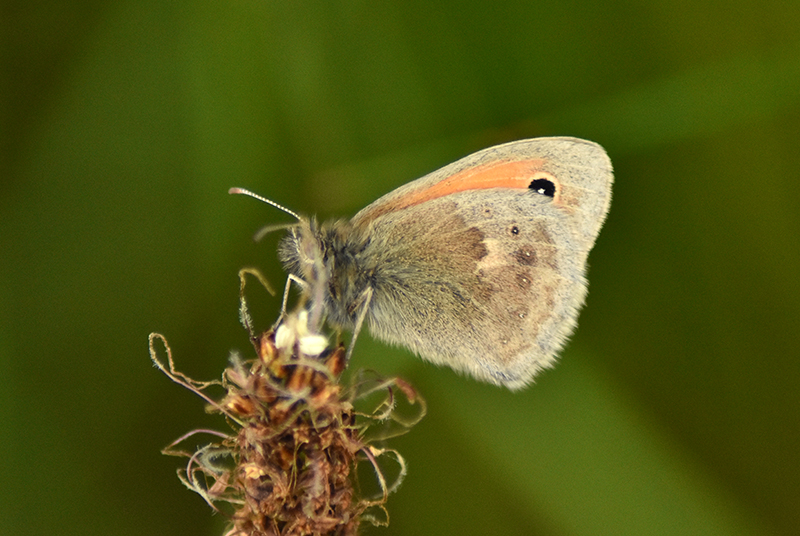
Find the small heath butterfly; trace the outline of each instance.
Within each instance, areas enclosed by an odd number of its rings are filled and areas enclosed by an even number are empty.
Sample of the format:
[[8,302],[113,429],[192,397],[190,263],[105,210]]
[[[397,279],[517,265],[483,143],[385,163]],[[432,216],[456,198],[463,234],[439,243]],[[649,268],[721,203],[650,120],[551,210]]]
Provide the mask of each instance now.
[[[321,223],[300,216],[280,245],[279,257],[292,278],[307,283],[306,289],[324,277],[326,291],[309,299],[324,302],[322,308],[332,325],[358,332],[364,320],[375,338],[407,347],[426,360],[467,372],[478,379],[515,389],[525,386],[539,371],[553,365],[557,354],[573,331],[587,292],[586,262],[609,208],[613,179],[611,162],[603,149],[594,142],[564,137],[521,140],[484,149],[394,190],[360,211],[351,219]],[[236,187],[230,193],[244,193],[261,198]]]

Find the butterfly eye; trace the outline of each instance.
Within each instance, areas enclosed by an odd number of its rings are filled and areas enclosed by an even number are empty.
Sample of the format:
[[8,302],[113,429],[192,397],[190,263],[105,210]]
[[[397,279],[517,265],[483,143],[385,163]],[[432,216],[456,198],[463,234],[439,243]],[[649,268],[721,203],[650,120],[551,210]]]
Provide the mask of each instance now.
[[533,180],[528,187],[540,194],[551,198],[555,196],[556,187],[554,183],[546,179],[541,178]]

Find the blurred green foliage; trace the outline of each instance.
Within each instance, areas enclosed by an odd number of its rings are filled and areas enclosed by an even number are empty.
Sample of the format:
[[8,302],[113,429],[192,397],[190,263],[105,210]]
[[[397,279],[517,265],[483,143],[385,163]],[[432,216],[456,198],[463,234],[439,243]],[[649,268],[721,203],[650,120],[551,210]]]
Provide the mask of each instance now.
[[[232,348],[248,352],[248,340],[237,319],[238,268],[259,265],[279,288],[284,283],[274,252],[276,236],[254,245],[249,238],[260,225],[288,220],[285,215],[247,199],[226,196],[229,186],[245,186],[301,212],[347,216],[394,187],[490,144],[525,137],[572,134],[604,144],[617,170],[610,216],[591,258],[591,290],[578,332],[555,368],[521,394],[483,385],[363,337],[352,365],[405,376],[429,399],[428,417],[409,434],[392,442],[408,459],[410,476],[389,503],[391,526],[368,534],[633,534],[796,534],[800,521],[800,152],[800,5],[796,2],[367,2],[200,2],[3,2],[0,20],[3,37],[0,94],[0,333],[3,484],[0,534],[219,534],[223,522],[174,478],[176,460],[160,456],[159,449],[187,430],[202,426],[226,429],[222,420],[203,414],[201,403],[150,368],[146,335],[157,330],[169,339],[180,369],[200,379],[219,375]],[[277,315],[278,300],[264,296],[253,312],[266,328]]]

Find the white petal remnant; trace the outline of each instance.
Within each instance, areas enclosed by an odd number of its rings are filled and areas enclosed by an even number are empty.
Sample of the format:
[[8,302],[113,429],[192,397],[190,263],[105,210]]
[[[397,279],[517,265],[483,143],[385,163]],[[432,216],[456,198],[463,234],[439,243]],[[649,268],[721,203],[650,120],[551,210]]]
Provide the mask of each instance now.
[[288,350],[293,348],[295,344],[299,343],[299,352],[307,356],[312,357],[318,356],[328,347],[328,342],[327,338],[317,333],[313,333],[309,330],[308,323],[309,311],[303,310],[298,313],[288,315],[277,329],[275,333],[275,346],[280,350]]
[[275,346],[279,351],[289,350],[294,346],[296,339],[296,332],[288,325],[285,323],[277,327],[275,334]]
[[318,356],[327,348],[328,344],[327,338],[321,335],[306,335],[299,340],[299,349],[300,353],[310,357],[314,357]]

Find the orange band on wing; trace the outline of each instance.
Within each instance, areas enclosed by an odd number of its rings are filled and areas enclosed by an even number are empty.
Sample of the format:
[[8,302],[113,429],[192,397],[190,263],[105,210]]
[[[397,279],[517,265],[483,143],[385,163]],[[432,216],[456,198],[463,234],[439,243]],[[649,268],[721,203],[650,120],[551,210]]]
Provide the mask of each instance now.
[[425,189],[411,192],[380,207],[376,207],[374,213],[365,216],[370,220],[374,219],[384,214],[419,204],[455,193],[472,190],[499,188],[526,189],[530,186],[532,175],[541,169],[544,163],[542,159],[491,163],[463,170]]

